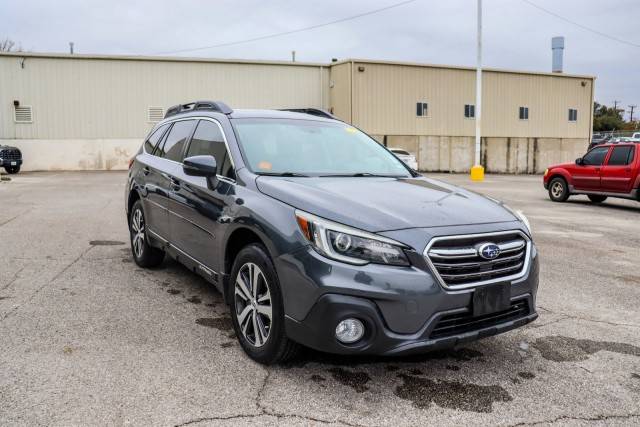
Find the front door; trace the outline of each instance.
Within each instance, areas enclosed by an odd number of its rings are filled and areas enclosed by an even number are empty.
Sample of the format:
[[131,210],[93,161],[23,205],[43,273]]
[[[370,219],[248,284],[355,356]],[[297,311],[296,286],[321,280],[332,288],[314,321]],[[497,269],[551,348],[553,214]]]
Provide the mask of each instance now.
[[614,147],[606,163],[602,168],[601,175],[602,191],[611,192],[629,193],[632,188],[634,175],[632,167],[636,150],[634,145],[624,145]]
[[181,168],[176,171],[172,185],[172,193],[170,199],[170,237],[173,244],[200,263],[214,271],[219,269],[218,240],[221,236],[220,229],[224,221],[225,212],[233,202],[234,187],[233,170],[227,151],[222,128],[215,120],[201,119],[198,124],[185,153],[185,158],[198,155],[210,155],[214,157],[218,166],[218,176],[214,183],[206,178],[186,175]]
[[596,147],[588,152],[583,158],[583,165],[577,165],[572,171],[572,177],[575,189],[582,190],[601,191],[601,169],[610,147]]

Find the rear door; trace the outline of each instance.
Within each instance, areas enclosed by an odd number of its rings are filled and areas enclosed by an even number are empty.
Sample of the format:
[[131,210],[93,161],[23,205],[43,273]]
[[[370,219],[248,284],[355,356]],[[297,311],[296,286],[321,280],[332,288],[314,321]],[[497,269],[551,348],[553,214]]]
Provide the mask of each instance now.
[[156,161],[149,168],[148,182],[153,185],[155,194],[152,204],[158,213],[149,227],[151,231],[160,236],[162,239],[170,241],[169,214],[169,200],[172,190],[172,178],[177,170],[181,169],[180,162],[182,158],[182,152],[194,126],[195,119],[175,121],[168,131],[163,141],[154,151]]
[[186,175],[181,168],[175,172],[172,194],[170,204],[170,214],[171,241],[180,249],[202,264],[216,272],[217,258],[222,255],[218,253],[216,241],[219,237],[225,211],[233,201],[229,194],[235,184],[235,179],[232,161],[227,150],[223,130],[220,124],[213,119],[201,119],[198,124],[185,153],[185,158],[198,155],[213,155],[218,166],[217,184],[213,187],[209,185],[206,178]]
[[632,190],[633,180],[635,178],[633,166],[637,148],[633,145],[621,145],[613,147],[606,163],[602,168],[601,175],[601,181],[602,191],[613,192],[628,193]]
[[601,191],[601,169],[605,159],[609,151],[609,147],[596,147],[588,152],[583,158],[583,165],[576,165],[574,169],[572,169],[572,180],[576,189],[581,190]]

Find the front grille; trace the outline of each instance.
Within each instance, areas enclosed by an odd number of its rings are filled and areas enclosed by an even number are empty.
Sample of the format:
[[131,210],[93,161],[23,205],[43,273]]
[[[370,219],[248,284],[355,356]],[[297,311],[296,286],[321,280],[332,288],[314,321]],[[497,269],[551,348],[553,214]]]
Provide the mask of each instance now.
[[[450,288],[465,288],[503,280],[511,280],[523,275],[528,262],[530,247],[530,239],[520,231],[511,231],[496,233],[440,237],[433,239],[426,249],[425,253],[438,274],[443,285]],[[492,259],[487,259],[481,256],[480,251],[485,244],[495,244],[500,250],[499,255]]]
[[21,152],[15,149],[6,149],[0,151],[0,158],[11,161],[20,160],[21,158]]
[[455,314],[443,316],[438,322],[428,338],[432,339],[441,338],[460,334],[489,327],[523,317],[529,314],[529,308],[526,300],[519,300],[511,303],[510,309],[500,312],[474,317],[471,311]]

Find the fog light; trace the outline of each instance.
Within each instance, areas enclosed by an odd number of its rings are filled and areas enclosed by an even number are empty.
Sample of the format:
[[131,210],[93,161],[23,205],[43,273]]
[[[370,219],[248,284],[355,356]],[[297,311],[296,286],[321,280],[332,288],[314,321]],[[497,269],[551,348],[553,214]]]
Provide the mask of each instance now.
[[363,337],[364,333],[364,327],[363,323],[359,320],[354,318],[350,318],[343,320],[337,325],[335,335],[336,333],[336,337],[340,342],[348,344],[353,343],[359,340]]

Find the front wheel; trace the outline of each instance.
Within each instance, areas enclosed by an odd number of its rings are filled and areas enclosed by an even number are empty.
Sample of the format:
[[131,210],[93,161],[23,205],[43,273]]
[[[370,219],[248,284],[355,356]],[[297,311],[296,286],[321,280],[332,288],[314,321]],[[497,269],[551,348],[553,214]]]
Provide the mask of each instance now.
[[138,266],[145,268],[155,267],[161,264],[164,258],[165,254],[163,250],[154,247],[150,245],[147,232],[147,226],[142,201],[138,200],[134,203],[129,218],[130,237],[132,253],[134,260]]
[[249,357],[258,362],[267,365],[286,361],[297,354],[298,344],[288,339],[285,334],[284,315],[284,306],[278,278],[273,264],[264,247],[259,244],[250,244],[240,251],[235,260],[229,282],[229,290],[231,294],[231,315],[235,332],[242,347]]
[[589,198],[591,202],[596,203],[600,203],[604,202],[607,198],[607,196],[595,195],[588,195],[588,199]]
[[569,197],[569,191],[567,183],[564,179],[565,178],[557,177],[551,180],[549,184],[549,196],[552,201],[557,202],[562,202],[566,201]]
[[20,166],[5,166],[5,169],[8,174],[17,174],[20,170]]

